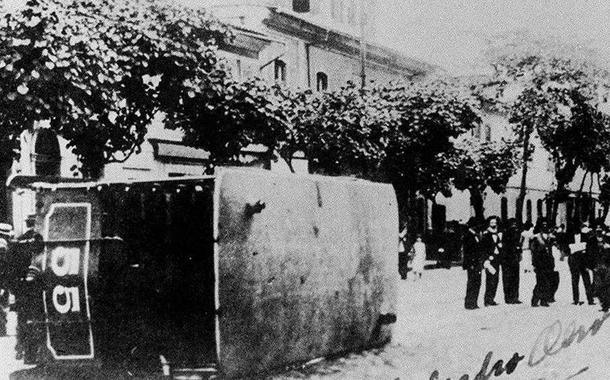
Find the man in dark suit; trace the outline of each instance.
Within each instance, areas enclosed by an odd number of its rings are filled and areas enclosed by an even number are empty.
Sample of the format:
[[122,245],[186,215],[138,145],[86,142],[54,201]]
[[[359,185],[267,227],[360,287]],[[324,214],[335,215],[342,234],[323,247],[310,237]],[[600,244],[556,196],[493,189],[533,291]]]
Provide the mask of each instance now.
[[[581,305],[579,288],[581,276],[585,288],[585,292],[587,300],[590,305],[594,304],[591,280],[586,260],[587,258],[585,250],[578,247],[574,246],[569,249],[568,263],[571,275],[573,302],[574,305]],[[574,235],[573,243],[586,243],[589,238],[589,234],[588,225],[583,224],[583,225],[579,234]]]
[[536,278],[536,284],[534,288],[531,303],[532,307],[542,306],[548,307],[552,296],[554,269],[554,259],[552,253],[552,240],[547,221],[542,221],[540,225],[540,232],[535,235],[531,240],[532,262]]
[[478,309],[477,303],[481,284],[482,257],[480,245],[481,239],[478,230],[478,226],[475,218],[470,218],[467,224],[468,229],[463,236],[463,269],[467,271],[467,280],[465,302],[465,308],[469,310]]
[[494,216],[488,218],[488,228],[483,234],[481,242],[481,247],[484,260],[484,266],[486,269],[486,287],[484,297],[484,306],[494,306],[498,304],[494,300],[497,290],[499,277],[500,263],[500,259],[503,249],[502,234],[499,230],[498,222],[498,218]]
[[519,273],[520,269],[519,265],[521,258],[521,247],[520,240],[521,236],[516,219],[512,218],[508,220],[507,227],[503,234],[503,247],[500,258],[502,269],[502,277],[505,302],[508,304],[520,304],[519,295]]
[[15,293],[17,317],[16,355],[17,359],[23,359],[26,364],[35,362],[36,356],[36,349],[43,338],[41,328],[36,322],[44,319],[44,307],[42,301],[42,279],[40,275],[42,270],[42,262],[44,251],[44,243],[43,238],[36,230],[36,215],[30,215],[26,220],[26,231],[16,239],[12,248],[15,258],[14,262],[18,263],[15,269],[17,284]]

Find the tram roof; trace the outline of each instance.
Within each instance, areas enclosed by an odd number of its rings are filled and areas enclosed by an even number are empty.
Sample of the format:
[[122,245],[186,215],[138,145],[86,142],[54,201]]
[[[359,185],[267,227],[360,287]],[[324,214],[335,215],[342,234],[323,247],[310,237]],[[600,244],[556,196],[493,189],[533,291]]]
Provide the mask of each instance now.
[[216,175],[193,176],[167,177],[139,179],[117,180],[109,180],[93,181],[88,179],[50,176],[41,176],[15,175],[8,178],[7,183],[7,187],[12,188],[30,188],[47,189],[70,188],[90,188],[99,186],[130,185],[144,184],[157,185],[185,182],[200,182],[210,180],[216,178]]
[[88,179],[66,177],[48,176],[16,175],[11,175],[7,181],[6,186],[13,189],[22,188],[40,189],[81,188],[91,188],[101,186],[109,186],[122,185],[126,186],[135,185],[143,185],[150,184],[151,186],[167,184],[194,183],[212,180],[219,178],[220,173],[227,171],[249,171],[262,172],[279,176],[304,177],[319,181],[328,181],[357,182],[364,185],[384,185],[384,183],[375,182],[354,177],[338,176],[327,176],[316,174],[289,173],[289,174],[273,172],[263,169],[243,167],[222,167],[219,172],[212,175],[146,178],[142,179],[108,180],[97,181]]

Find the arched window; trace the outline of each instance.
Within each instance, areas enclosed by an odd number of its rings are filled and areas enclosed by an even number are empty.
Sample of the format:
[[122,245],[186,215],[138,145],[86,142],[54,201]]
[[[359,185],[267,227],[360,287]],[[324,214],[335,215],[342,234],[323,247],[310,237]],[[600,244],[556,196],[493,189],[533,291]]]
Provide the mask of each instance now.
[[537,202],[537,218],[541,218],[543,215],[543,201],[540,199],[538,199]]
[[532,202],[529,198],[526,202],[526,221],[528,221],[532,222]]
[[508,218],[508,201],[506,197],[502,197],[501,202],[501,218],[504,223]]
[[275,59],[274,74],[274,79],[277,81],[286,82],[286,64],[284,61],[277,59],[276,61]]
[[328,75],[322,72],[318,72],[316,75],[316,87],[317,91],[323,91],[327,90],[328,86]]
[[310,11],[310,1],[308,0],[294,0],[292,1],[293,7],[293,11],[296,12],[301,13],[305,13]]
[[34,150],[31,154],[31,158],[34,165],[34,170],[36,175],[51,176],[59,176],[60,174],[61,155],[59,141],[55,132],[47,128],[40,128],[34,132],[32,145]]

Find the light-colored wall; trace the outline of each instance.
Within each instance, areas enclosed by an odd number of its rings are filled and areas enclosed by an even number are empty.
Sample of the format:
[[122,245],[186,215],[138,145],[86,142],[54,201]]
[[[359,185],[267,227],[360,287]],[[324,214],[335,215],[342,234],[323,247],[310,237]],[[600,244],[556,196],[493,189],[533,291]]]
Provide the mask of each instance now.
[[[546,217],[546,209],[545,196],[556,188],[556,183],[553,163],[550,155],[541,144],[538,136],[534,134],[531,140],[535,148],[532,158],[528,165],[527,182],[527,191],[523,211],[524,221],[527,217],[526,201],[531,199],[532,207],[532,221],[535,222],[537,218],[537,203],[540,199],[543,203],[543,213]],[[486,216],[501,215],[501,201],[503,197],[507,199],[508,218],[515,217],[516,209],[516,201],[519,196],[522,173],[521,168],[510,178],[505,194],[497,194],[488,188],[485,192],[484,204]],[[447,206],[447,220],[467,221],[469,217],[474,216],[474,211],[470,205],[468,192],[454,191],[454,195],[450,198],[446,198],[439,194],[436,199],[438,203]],[[514,133],[507,117],[497,114],[482,114],[483,124],[489,125],[491,129],[491,140],[496,141],[513,137]],[[578,191],[585,173],[579,169],[569,187],[573,191]],[[588,191],[590,184],[593,193],[599,192],[596,180],[591,183],[591,179],[587,176],[584,188]],[[567,224],[563,206],[561,206],[558,215],[557,224]]]

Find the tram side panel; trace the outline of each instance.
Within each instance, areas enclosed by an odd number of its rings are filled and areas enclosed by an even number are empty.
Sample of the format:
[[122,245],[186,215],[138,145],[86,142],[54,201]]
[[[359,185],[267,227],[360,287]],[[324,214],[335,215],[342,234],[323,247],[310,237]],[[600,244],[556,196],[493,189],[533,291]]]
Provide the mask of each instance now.
[[219,318],[219,367],[229,377],[270,370],[287,364],[307,361],[318,357],[380,345],[390,340],[391,334],[388,317],[393,315],[395,296],[396,239],[398,219],[395,195],[391,186],[360,181],[329,179],[321,177],[283,176],[267,173],[229,171],[219,178],[218,256]]
[[47,243],[43,259],[42,284],[44,315],[39,315],[44,331],[39,331],[42,335],[39,343],[45,345],[46,353],[37,360],[44,361],[51,357],[54,361],[72,362],[88,361],[97,357],[92,326],[92,312],[95,307],[92,295],[97,283],[99,249],[100,225],[100,211],[98,202],[87,192],[82,189],[64,190],[58,191],[43,190],[36,194],[36,210],[38,231]]

